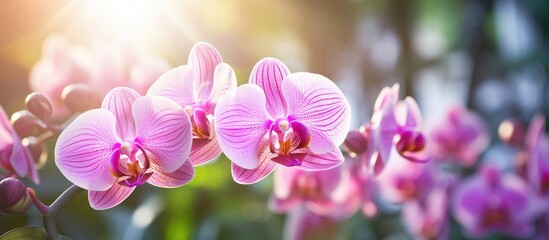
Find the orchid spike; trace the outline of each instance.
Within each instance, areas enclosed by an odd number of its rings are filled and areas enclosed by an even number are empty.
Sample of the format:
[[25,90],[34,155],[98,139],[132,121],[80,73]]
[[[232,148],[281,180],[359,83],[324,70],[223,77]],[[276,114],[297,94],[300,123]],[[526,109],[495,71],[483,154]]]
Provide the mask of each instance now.
[[55,149],[56,165],[67,179],[76,185],[87,190],[91,207],[100,210],[114,207],[127,198],[136,187],[147,182],[155,186],[166,188],[182,186],[191,180],[194,175],[194,169],[188,158],[191,146],[191,129],[190,122],[183,108],[167,98],[156,96],[148,96],[142,97],[132,89],[119,87],[110,91],[103,101],[102,108],[88,111],[79,116],[60,134]]
[[287,67],[279,60],[272,58],[265,58],[257,63],[252,71],[249,84],[243,85],[223,96],[216,106],[214,123],[220,146],[224,153],[232,162],[232,174],[235,181],[242,184],[251,184],[259,181],[273,171],[276,166],[294,167],[309,171],[330,169],[342,163],[343,159],[342,154],[338,147],[344,140],[349,129],[350,121],[350,106],[340,89],[331,81],[323,76],[310,73],[290,73]]
[[231,90],[236,88],[237,83],[234,71],[229,65],[223,63],[220,55],[214,46],[204,42],[200,42],[194,45],[189,55],[188,65],[177,67],[163,74],[148,90],[147,95],[157,95],[167,97],[176,102],[185,109],[190,118],[193,132],[193,141],[190,159],[195,166],[207,163],[215,159],[221,152],[213,125],[214,111],[216,105],[222,95]]
[[29,177],[33,183],[38,184],[40,182],[37,170],[31,153],[29,149],[23,145],[21,138],[19,137],[7,116],[3,108],[0,105],[0,180],[7,177],[17,176],[24,177]]

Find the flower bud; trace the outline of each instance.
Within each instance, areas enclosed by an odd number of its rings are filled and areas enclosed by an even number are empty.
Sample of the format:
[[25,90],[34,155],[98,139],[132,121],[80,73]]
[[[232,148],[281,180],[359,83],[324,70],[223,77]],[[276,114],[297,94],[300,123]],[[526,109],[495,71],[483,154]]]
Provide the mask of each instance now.
[[22,138],[22,142],[23,146],[27,147],[31,153],[34,160],[35,167],[38,169],[42,168],[45,164],[47,160],[47,150],[43,142],[39,142],[37,138],[35,137],[27,137],[23,139]]
[[42,128],[45,128],[44,124],[35,116],[27,110],[22,110],[14,113],[11,117],[10,121],[19,137],[23,138],[32,135],[36,131]]
[[76,84],[71,84],[65,87],[62,92],[61,97],[65,104],[71,111],[76,112],[83,112],[90,109],[95,107],[100,106],[100,102],[99,97],[88,85],[81,83],[74,83]]
[[523,125],[519,120],[515,119],[507,119],[500,123],[499,127],[498,128],[498,134],[500,138],[503,142],[512,146],[520,146],[524,137],[525,133],[525,130]]
[[11,214],[16,214],[25,212],[29,207],[31,203],[31,198],[30,194],[26,191],[26,187],[20,180],[13,178],[4,178],[0,183],[0,210],[6,213]]
[[344,145],[343,145],[346,152],[348,152],[350,156],[354,158],[361,154],[366,150],[368,142],[366,137],[364,133],[359,131],[350,131],[344,141]]
[[43,95],[37,92],[32,92],[34,93],[29,94],[25,100],[25,105],[28,111],[34,115],[39,119],[43,121],[47,122],[50,120],[52,112],[52,107],[48,99]]

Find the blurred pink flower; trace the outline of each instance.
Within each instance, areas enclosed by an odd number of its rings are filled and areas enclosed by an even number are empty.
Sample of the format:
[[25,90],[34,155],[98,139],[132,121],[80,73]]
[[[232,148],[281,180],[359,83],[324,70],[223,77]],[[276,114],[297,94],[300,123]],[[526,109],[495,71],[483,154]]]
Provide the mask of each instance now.
[[488,146],[490,141],[490,137],[483,119],[475,113],[464,108],[461,106],[457,105],[452,107],[442,121],[434,125],[429,134],[429,148],[434,159],[441,161],[451,161],[462,166],[471,166],[476,163],[479,156]]
[[250,82],[223,96],[216,106],[215,113],[215,126],[221,148],[225,154],[232,162],[232,174],[235,181],[242,184],[251,184],[259,181],[272,172],[277,165],[281,165],[306,170],[324,170],[332,168],[342,163],[343,157],[338,147],[344,140],[349,129],[351,112],[349,104],[340,89],[331,81],[323,76],[310,73],[290,73],[286,66],[278,60],[273,58],[265,58],[256,64],[251,74]]
[[68,85],[74,83],[88,83],[91,79],[91,75],[93,71],[92,66],[92,58],[89,52],[82,48],[71,46],[69,42],[61,35],[57,34],[52,34],[45,39],[42,48],[42,58],[32,67],[29,77],[29,83],[31,90],[44,94],[50,101],[53,108],[53,119],[61,119],[67,116],[69,112],[63,102],[61,97],[63,89]]
[[23,145],[22,141],[11,124],[3,108],[0,105],[0,176],[0,180],[9,177],[16,175],[22,177],[29,177],[33,183],[38,184],[40,181],[32,155],[28,148]]
[[162,75],[150,88],[146,94],[151,95],[165,96],[176,102],[185,109],[190,118],[193,130],[193,142],[190,159],[194,166],[204,164],[214,159],[221,154],[221,149],[219,146],[215,131],[213,127],[214,110],[219,98],[227,92],[236,88],[237,83],[233,69],[228,65],[223,63],[220,55],[214,46],[204,42],[200,42],[194,45],[189,55],[188,65],[175,68]]
[[55,149],[55,160],[57,166],[65,177],[76,185],[87,190],[90,204],[94,209],[107,209],[116,206],[128,197],[136,187],[147,182],[155,186],[168,188],[181,186],[191,180],[194,174],[194,169],[188,158],[191,146],[191,129],[190,122],[183,109],[174,102],[166,98],[157,96],[148,96],[142,97],[132,89],[120,87],[110,91],[105,98],[101,109],[94,109],[86,112],[77,117],[59,136]]
[[544,134],[545,124],[545,118],[541,115],[536,115],[532,120],[528,129],[525,141],[526,155],[527,158],[526,163],[527,179],[533,186],[538,193],[546,199],[549,199],[549,138]]
[[408,201],[403,204],[402,215],[404,224],[414,239],[419,239],[432,240],[436,239],[440,240],[444,239],[448,239],[449,218],[448,217],[448,193],[444,187],[438,187],[430,190],[425,200],[416,200]]
[[92,88],[95,96],[92,101],[98,105],[107,92],[117,86],[124,86],[137,90],[140,94],[144,94],[150,86],[160,75],[169,70],[170,66],[165,60],[139,51],[127,43],[118,42],[110,44],[97,44],[91,49],[71,45],[62,35],[54,34],[47,37],[43,44],[42,57],[32,68],[29,79],[29,83],[32,90],[44,94],[51,102],[53,106],[53,119],[60,120],[66,117],[70,113],[62,99],[63,89],[70,84],[77,83],[85,84]]
[[283,235],[283,239],[288,240],[318,239],[335,239],[339,229],[340,223],[339,221],[333,218],[318,215],[304,208],[297,208],[290,212],[287,217],[285,223]]
[[419,197],[427,193],[433,185],[434,180],[427,170],[425,170],[427,164],[413,162],[409,161],[402,157],[393,157],[387,164],[382,172],[375,177],[376,186],[378,187],[378,192],[383,199],[393,203],[399,203]]
[[501,232],[516,237],[526,237],[533,234],[533,221],[537,213],[537,204],[536,196],[528,183],[521,178],[512,173],[503,173],[494,167],[486,165],[477,174],[461,182],[456,188],[453,194],[452,209],[455,216],[459,223],[468,231],[470,235],[476,237],[485,235],[492,232]]
[[399,85],[395,84],[392,88],[385,87],[379,95],[375,103],[371,122],[365,125],[361,130],[365,135],[369,137],[367,154],[362,157],[365,164],[369,169],[377,175],[389,161],[392,156],[393,149],[400,156],[408,160],[416,162],[424,162],[430,159],[425,150],[426,143],[425,138],[421,130],[422,120],[421,113],[415,100],[408,96],[404,100],[398,101],[399,89]]
[[359,185],[352,178],[349,169],[343,164],[329,170],[319,171],[306,171],[294,168],[278,168],[274,174],[274,189],[269,204],[270,208],[274,211],[284,213],[291,211],[299,207],[304,206],[309,210],[321,216],[328,216],[340,219],[346,219],[356,212],[362,200],[359,190]]

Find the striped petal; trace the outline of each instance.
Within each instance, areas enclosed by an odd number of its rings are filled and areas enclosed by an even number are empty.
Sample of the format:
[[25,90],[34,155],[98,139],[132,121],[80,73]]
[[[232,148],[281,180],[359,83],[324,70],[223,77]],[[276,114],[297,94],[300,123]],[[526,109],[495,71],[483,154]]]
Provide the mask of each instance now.
[[138,130],[137,135],[137,141],[148,151],[156,157],[159,167],[165,172],[172,172],[177,170],[188,158],[190,152],[192,140],[190,120],[182,107],[167,98],[158,96],[147,96],[137,99],[134,103],[132,108],[136,126]]
[[340,150],[337,148],[331,151],[321,154],[317,154],[313,153],[310,149],[307,149],[307,155],[303,159],[302,165],[295,167],[307,171],[314,171],[327,170],[338,166],[344,162],[344,158]]
[[104,210],[109,209],[116,206],[126,199],[133,191],[136,187],[127,187],[120,184],[114,184],[112,187],[105,191],[88,191],[88,199],[91,207],[96,210]]
[[183,107],[193,103],[194,99],[193,85],[193,72],[191,68],[187,66],[179,66],[165,73],[158,78],[151,86],[147,92],[148,96],[154,95],[159,96],[163,96],[168,98],[177,103]]
[[271,160],[275,155],[269,151],[268,142],[267,138],[264,138],[259,145],[260,153],[259,157],[259,162],[256,168],[252,169],[248,169],[240,167],[233,162],[232,167],[232,174],[234,181],[240,184],[252,184],[260,181],[269,175],[276,167],[277,163]]
[[268,130],[268,123],[270,122],[267,116],[268,114],[265,107],[266,100],[263,91],[258,86],[251,84],[245,84],[223,96],[216,106],[214,124],[220,147],[228,158],[240,167],[248,169],[255,169],[259,164],[259,154],[258,147],[261,140]]
[[194,175],[194,167],[190,161],[186,161],[180,168],[173,172],[169,173],[163,172],[161,168],[159,168],[155,163],[152,167],[154,172],[148,180],[147,182],[155,186],[165,188],[172,188],[179,187],[187,183],[193,179]]
[[116,130],[118,135],[122,141],[127,140],[133,140],[136,130],[134,120],[132,114],[132,105],[135,100],[140,97],[139,93],[132,89],[124,87],[117,87],[108,92],[103,101],[102,106],[103,109],[106,109],[112,112],[116,118]]
[[194,45],[190,52],[188,60],[188,64],[194,71],[194,79],[195,93],[196,99],[200,102],[205,102],[211,94],[213,85],[214,71],[217,65],[221,63],[222,59],[219,53],[214,46],[208,43],[204,42],[199,42]]
[[79,116],[60,134],[55,147],[55,162],[60,171],[69,181],[82,188],[94,191],[105,191],[113,185],[115,178],[111,175],[108,162],[111,156],[113,145],[117,143],[115,126],[116,122],[116,118],[110,111],[103,109],[95,109],[84,113]]
[[333,150],[342,144],[349,130],[351,114],[350,106],[342,92],[332,81],[321,75],[309,73],[292,73],[282,83],[282,92],[288,105],[288,119],[292,118],[308,127],[311,137],[310,147],[311,151],[317,154],[322,154]]
[[266,99],[266,106],[267,110],[273,119],[284,117],[287,106],[281,91],[282,81],[290,72],[286,66],[280,60],[273,58],[264,58],[255,65],[250,76],[249,82],[257,85],[261,87],[265,93]]

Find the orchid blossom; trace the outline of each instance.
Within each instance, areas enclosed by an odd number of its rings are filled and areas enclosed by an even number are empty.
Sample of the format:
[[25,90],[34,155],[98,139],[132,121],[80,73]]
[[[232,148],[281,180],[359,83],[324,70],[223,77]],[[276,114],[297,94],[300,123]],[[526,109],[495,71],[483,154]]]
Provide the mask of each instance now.
[[538,203],[529,184],[521,178],[512,173],[504,173],[492,166],[487,165],[482,168],[479,173],[462,182],[456,188],[453,195],[453,213],[460,224],[468,231],[471,236],[482,236],[492,232],[502,232],[517,237],[525,237],[529,236],[533,233],[532,222],[536,216],[537,208]]
[[452,107],[442,121],[434,125],[429,134],[430,150],[434,158],[439,161],[452,161],[462,166],[469,167],[476,163],[479,156],[488,146],[490,142],[490,137],[484,122],[479,115],[460,106],[458,105]]
[[21,139],[16,132],[9,120],[3,108],[0,106],[0,179],[17,175],[21,177],[29,177],[33,183],[38,184],[40,182],[36,167],[31,153],[28,148],[24,146]]
[[422,121],[421,113],[415,100],[408,96],[404,100],[398,101],[399,89],[399,85],[395,84],[390,88],[386,87],[382,90],[377,99],[374,106],[374,111],[371,121],[359,130],[369,137],[367,153],[362,156],[364,164],[375,174],[379,174],[392,156],[392,150],[395,149],[398,155],[410,161],[419,162],[424,162],[428,161],[430,157],[426,150],[426,141],[421,129]]
[[183,107],[189,116],[191,121],[193,133],[193,141],[190,159],[194,166],[204,164],[216,158],[221,152],[213,125],[214,113],[215,107],[221,96],[230,90],[235,89],[237,84],[235,75],[232,69],[229,65],[223,63],[220,55],[213,45],[199,41],[192,49],[189,55],[188,65],[175,68],[162,75],[149,89],[147,95],[156,95],[168,97]]
[[120,87],[112,90],[105,96],[101,109],[94,109],[86,112],[77,117],[59,136],[55,149],[55,161],[62,174],[70,181],[81,188],[88,190],[88,196],[90,204],[94,209],[107,209],[116,206],[128,197],[136,187],[147,182],[155,186],[167,188],[182,186],[192,179],[194,175],[194,169],[188,158],[191,146],[191,129],[190,122],[183,108],[174,102],[166,98],[158,96],[148,96],[142,97],[135,91],[128,88]]
[[331,81],[323,76],[310,73],[290,73],[287,67],[277,59],[271,58],[265,58],[257,63],[251,73],[249,84],[244,84],[221,98],[215,109],[215,126],[221,148],[225,154],[232,162],[232,174],[235,181],[242,184],[249,184],[257,182],[264,178],[274,170],[277,165],[296,168],[309,171],[330,169],[342,163],[343,157],[338,147],[344,140],[350,124],[350,106],[340,89]]

